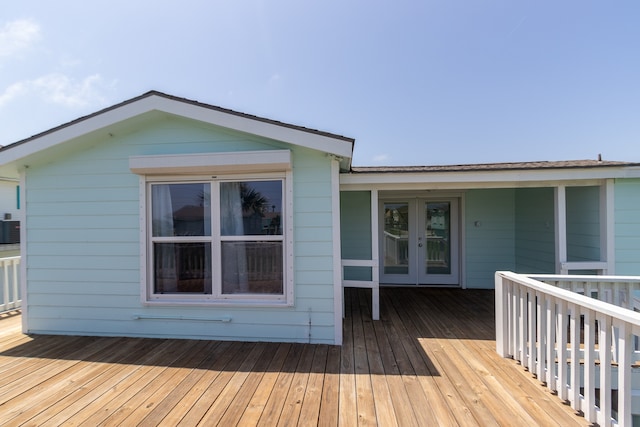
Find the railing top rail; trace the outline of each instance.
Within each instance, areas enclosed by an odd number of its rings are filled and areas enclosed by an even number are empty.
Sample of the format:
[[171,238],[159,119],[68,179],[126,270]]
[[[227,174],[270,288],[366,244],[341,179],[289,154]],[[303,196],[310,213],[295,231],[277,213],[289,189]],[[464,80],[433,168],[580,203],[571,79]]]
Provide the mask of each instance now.
[[523,274],[524,276],[539,280],[550,280],[572,282],[605,282],[628,283],[640,282],[640,276],[620,276],[598,275],[567,275],[545,274]]
[[21,257],[19,254],[18,256],[6,257],[0,257],[0,261],[10,260],[14,260],[22,258]]
[[[582,306],[599,313],[622,320],[635,326],[640,327],[640,312],[636,312],[623,308],[579,294],[544,283],[526,275],[519,274],[508,271],[497,271],[496,275],[529,288],[552,296],[556,298],[564,300],[569,303],[576,304]],[[601,278],[607,276],[597,276]]]

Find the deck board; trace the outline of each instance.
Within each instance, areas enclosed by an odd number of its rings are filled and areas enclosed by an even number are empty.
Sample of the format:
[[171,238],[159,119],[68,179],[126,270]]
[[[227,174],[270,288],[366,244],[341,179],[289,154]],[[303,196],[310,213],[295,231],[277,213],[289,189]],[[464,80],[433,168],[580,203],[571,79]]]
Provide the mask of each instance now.
[[371,321],[370,289],[346,289],[343,347],[315,344],[266,343],[22,335],[20,313],[0,315],[0,425],[86,426],[137,425],[143,426],[278,425],[331,426],[484,425],[589,425],[514,360],[500,358],[495,351],[493,292],[436,288],[381,288],[381,321]]

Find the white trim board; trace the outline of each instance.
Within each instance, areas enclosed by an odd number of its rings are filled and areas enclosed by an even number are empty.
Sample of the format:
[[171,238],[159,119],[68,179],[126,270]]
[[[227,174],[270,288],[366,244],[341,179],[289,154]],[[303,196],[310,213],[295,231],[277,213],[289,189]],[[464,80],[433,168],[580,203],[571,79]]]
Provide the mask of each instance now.
[[129,158],[129,167],[132,172],[138,174],[187,174],[191,175],[198,174],[211,174],[285,171],[291,169],[291,152],[287,150],[268,150],[264,151],[227,152],[219,153],[207,153],[172,155],[133,156]]
[[608,167],[606,168],[562,169],[548,170],[492,171],[401,173],[344,173],[340,175],[341,189],[370,189],[373,185],[380,190],[389,190],[401,188],[408,189],[419,188],[425,184],[429,184],[429,188],[446,189],[511,187],[540,186],[554,186],[561,181],[570,181],[565,184],[571,186],[570,182],[583,182],[576,185],[585,185],[584,180],[595,182],[602,179],[621,178],[640,178],[640,168],[620,167]]

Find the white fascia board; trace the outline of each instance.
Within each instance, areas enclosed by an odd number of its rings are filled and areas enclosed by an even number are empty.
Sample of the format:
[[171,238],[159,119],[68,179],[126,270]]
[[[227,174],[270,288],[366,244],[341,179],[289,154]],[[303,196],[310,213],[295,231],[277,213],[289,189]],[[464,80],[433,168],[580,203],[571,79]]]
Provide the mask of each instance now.
[[146,98],[132,103],[123,105],[119,107],[85,119],[61,128],[57,130],[35,138],[27,142],[14,147],[8,147],[7,151],[3,152],[0,157],[2,164],[7,164],[54,146],[126,120],[152,110]]
[[313,149],[346,158],[352,158],[352,146],[350,142],[311,132],[295,129],[290,127],[253,119],[191,104],[177,101],[153,95],[157,110],[238,131]]
[[291,169],[291,152],[287,150],[268,150],[264,151],[227,152],[219,153],[205,153],[174,155],[161,155],[133,156],[128,159],[131,172],[142,175],[165,174],[209,174],[263,172],[287,171]]
[[518,185],[529,183],[568,181],[597,180],[615,178],[640,178],[640,168],[632,167],[604,167],[602,168],[588,168],[541,170],[493,171],[408,173],[359,173],[355,174],[345,173],[340,175],[340,184],[345,187],[373,186],[380,188],[386,187],[420,185],[427,183],[445,187],[476,188],[485,186]]
[[352,159],[352,144],[347,141],[332,137],[296,129],[284,125],[280,125],[212,109],[155,95],[151,95],[130,103],[126,103],[118,107],[78,121],[9,149],[0,156],[2,164],[8,164],[30,155],[68,141],[152,111],[158,111],[200,121],[218,126],[317,150],[345,158]]

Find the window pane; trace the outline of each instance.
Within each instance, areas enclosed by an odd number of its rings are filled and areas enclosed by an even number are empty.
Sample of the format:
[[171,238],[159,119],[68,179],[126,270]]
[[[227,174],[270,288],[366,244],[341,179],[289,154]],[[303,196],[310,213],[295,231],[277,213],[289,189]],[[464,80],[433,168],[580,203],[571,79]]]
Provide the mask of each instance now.
[[220,187],[220,199],[221,233],[224,236],[261,235],[282,235],[282,180],[270,181],[221,182]]
[[408,231],[409,225],[409,205],[406,201],[399,203],[384,203],[384,236],[383,245],[384,257],[383,262],[384,270],[384,274],[402,274],[407,275],[409,272],[409,235]]
[[268,294],[283,295],[283,255],[282,242],[222,242],[222,294]]
[[210,185],[206,183],[183,183],[181,184],[152,184],[152,228],[154,237],[187,236],[211,236],[210,219]]
[[154,243],[154,293],[167,294],[198,293],[211,294],[211,247],[209,243]]

